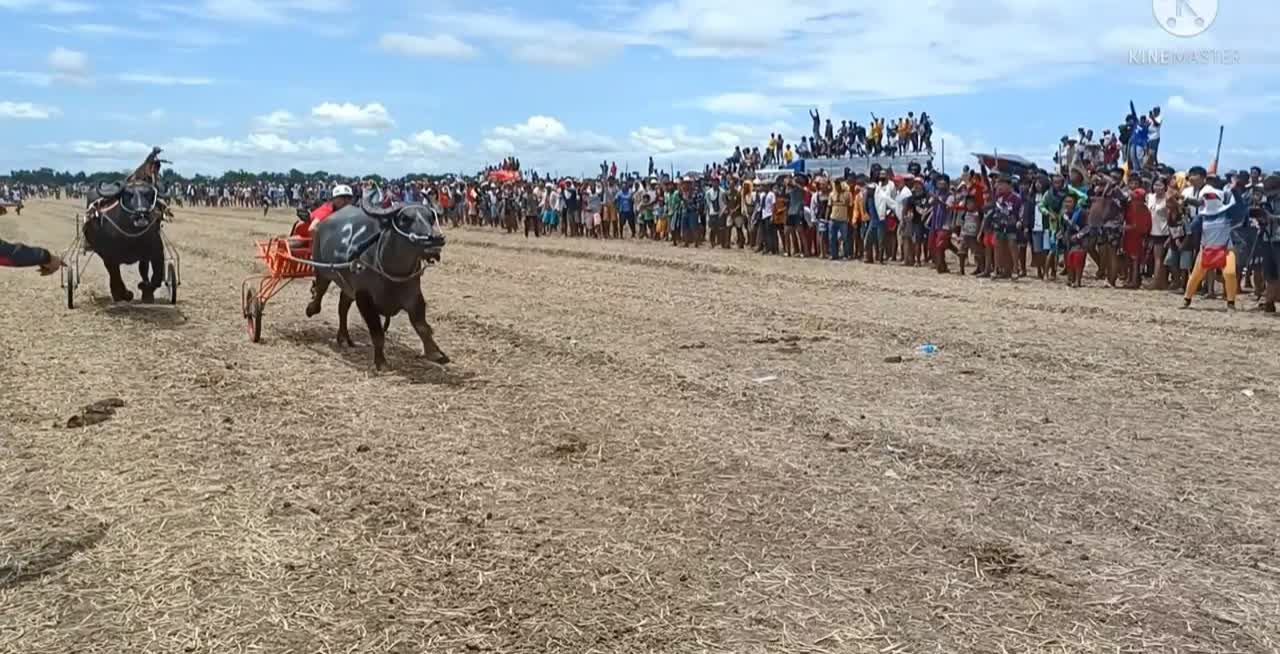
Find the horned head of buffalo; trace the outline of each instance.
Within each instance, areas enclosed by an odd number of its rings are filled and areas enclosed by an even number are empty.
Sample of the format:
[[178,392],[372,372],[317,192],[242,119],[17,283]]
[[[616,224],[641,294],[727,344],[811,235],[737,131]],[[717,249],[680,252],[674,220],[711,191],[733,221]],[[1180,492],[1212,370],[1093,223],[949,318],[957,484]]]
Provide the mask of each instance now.
[[443,232],[440,227],[439,214],[431,207],[421,204],[409,204],[395,203],[385,208],[373,206],[367,194],[361,200],[361,209],[370,216],[378,219],[384,230],[389,230],[399,237],[422,249],[426,262],[438,262],[446,240]]

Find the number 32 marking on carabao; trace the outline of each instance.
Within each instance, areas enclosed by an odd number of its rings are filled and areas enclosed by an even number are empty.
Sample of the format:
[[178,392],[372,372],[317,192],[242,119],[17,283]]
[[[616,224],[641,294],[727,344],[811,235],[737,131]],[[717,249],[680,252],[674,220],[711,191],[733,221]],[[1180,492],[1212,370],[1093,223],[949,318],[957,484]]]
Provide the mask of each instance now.
[[342,236],[340,242],[340,249],[341,255],[345,258],[349,258],[352,254],[357,240],[366,230],[366,226],[360,226],[357,230],[349,223],[342,226]]

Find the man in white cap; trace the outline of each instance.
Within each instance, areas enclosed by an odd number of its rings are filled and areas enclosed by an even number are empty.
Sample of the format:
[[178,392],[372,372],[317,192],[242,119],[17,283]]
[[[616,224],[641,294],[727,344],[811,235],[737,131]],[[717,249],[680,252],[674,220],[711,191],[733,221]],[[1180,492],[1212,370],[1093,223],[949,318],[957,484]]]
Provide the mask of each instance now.
[[311,211],[307,221],[294,227],[293,236],[306,238],[310,238],[312,226],[353,202],[354,196],[352,189],[346,184],[338,184],[332,189],[330,201],[323,204]]
[[[323,204],[311,212],[309,221],[299,226],[295,231],[295,236],[310,238],[311,230],[314,225],[340,210],[350,205],[355,198],[352,189],[344,184],[338,184],[332,189],[330,201]],[[321,311],[323,298],[329,285],[329,280],[317,277],[313,280],[311,290],[311,299],[305,310],[305,316],[310,317],[316,315]]]

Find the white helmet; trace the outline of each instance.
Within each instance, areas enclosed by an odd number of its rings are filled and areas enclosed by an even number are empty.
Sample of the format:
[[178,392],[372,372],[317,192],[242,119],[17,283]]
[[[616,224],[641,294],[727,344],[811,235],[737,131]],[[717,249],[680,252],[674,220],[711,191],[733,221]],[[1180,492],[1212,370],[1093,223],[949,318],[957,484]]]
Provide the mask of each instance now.
[[352,197],[355,195],[349,186],[343,184],[339,184],[334,187],[331,193],[331,198],[344,197]]

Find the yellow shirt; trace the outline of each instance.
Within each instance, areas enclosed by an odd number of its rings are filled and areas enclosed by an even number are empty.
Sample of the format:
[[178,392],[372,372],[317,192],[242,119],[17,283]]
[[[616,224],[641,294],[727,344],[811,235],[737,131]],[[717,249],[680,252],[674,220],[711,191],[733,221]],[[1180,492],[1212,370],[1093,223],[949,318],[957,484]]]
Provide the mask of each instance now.
[[832,197],[832,201],[830,213],[830,219],[835,222],[848,222],[850,218],[850,204],[852,201],[852,195],[846,190],[835,192]]
[[864,190],[860,189],[854,196],[852,208],[853,223],[860,224],[867,221],[868,217],[865,210],[865,199]]
[[793,160],[793,150],[787,149],[784,154],[784,159],[786,163],[791,163]]

